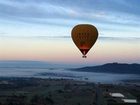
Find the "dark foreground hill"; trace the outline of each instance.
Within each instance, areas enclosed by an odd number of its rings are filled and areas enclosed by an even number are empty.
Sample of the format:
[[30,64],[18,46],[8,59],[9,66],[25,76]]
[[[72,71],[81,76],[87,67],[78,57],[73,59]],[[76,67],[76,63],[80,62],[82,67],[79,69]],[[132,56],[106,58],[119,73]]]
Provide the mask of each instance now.
[[96,66],[86,67],[73,69],[71,70],[78,71],[93,72],[107,73],[111,73],[126,74],[139,74],[140,76],[140,64],[127,64],[113,63],[107,63],[109,64],[105,64],[100,66]]

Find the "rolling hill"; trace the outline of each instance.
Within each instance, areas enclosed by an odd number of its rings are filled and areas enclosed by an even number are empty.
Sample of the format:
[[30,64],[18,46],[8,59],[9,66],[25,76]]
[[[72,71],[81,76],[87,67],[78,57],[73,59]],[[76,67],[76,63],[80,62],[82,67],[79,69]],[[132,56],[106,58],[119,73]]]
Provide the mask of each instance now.
[[93,72],[107,73],[111,73],[124,74],[139,74],[140,76],[140,64],[132,64],[118,63],[108,63],[103,65],[97,66],[86,67],[73,69],[70,70],[78,71]]

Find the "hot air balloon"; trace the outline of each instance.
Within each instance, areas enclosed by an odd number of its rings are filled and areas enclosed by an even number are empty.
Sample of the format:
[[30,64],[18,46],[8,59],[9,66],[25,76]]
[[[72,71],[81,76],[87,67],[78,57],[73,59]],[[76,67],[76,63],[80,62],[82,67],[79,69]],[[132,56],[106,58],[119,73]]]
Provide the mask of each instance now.
[[88,24],[80,24],[78,25],[77,25],[72,29],[71,36],[73,40],[73,41],[78,48],[81,52],[83,54],[83,58],[86,58],[86,55],[91,48],[95,43],[98,37],[98,31],[96,27],[92,25]]

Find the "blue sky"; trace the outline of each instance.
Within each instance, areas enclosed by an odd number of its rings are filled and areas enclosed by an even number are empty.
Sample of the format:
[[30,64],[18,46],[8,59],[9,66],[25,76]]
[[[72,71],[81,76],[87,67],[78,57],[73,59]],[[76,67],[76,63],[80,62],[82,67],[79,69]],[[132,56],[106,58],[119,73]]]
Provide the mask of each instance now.
[[140,0],[0,0],[0,37],[28,37],[49,36],[70,36],[71,30],[76,24],[87,23],[95,25],[99,31],[99,36],[102,37],[139,37],[140,39],[140,8],[139,3],[140,5]]

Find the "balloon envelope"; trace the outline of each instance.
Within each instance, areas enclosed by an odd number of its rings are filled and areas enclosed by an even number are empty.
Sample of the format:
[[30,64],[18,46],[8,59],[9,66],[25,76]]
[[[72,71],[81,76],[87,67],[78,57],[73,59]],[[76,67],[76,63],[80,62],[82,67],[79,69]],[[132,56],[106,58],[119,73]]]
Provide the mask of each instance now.
[[95,26],[88,24],[79,24],[81,25],[76,25],[72,30],[71,36],[73,40],[73,41],[78,48],[81,52],[83,54],[83,58],[86,58],[86,55],[91,48],[95,43],[98,37],[98,32]]

